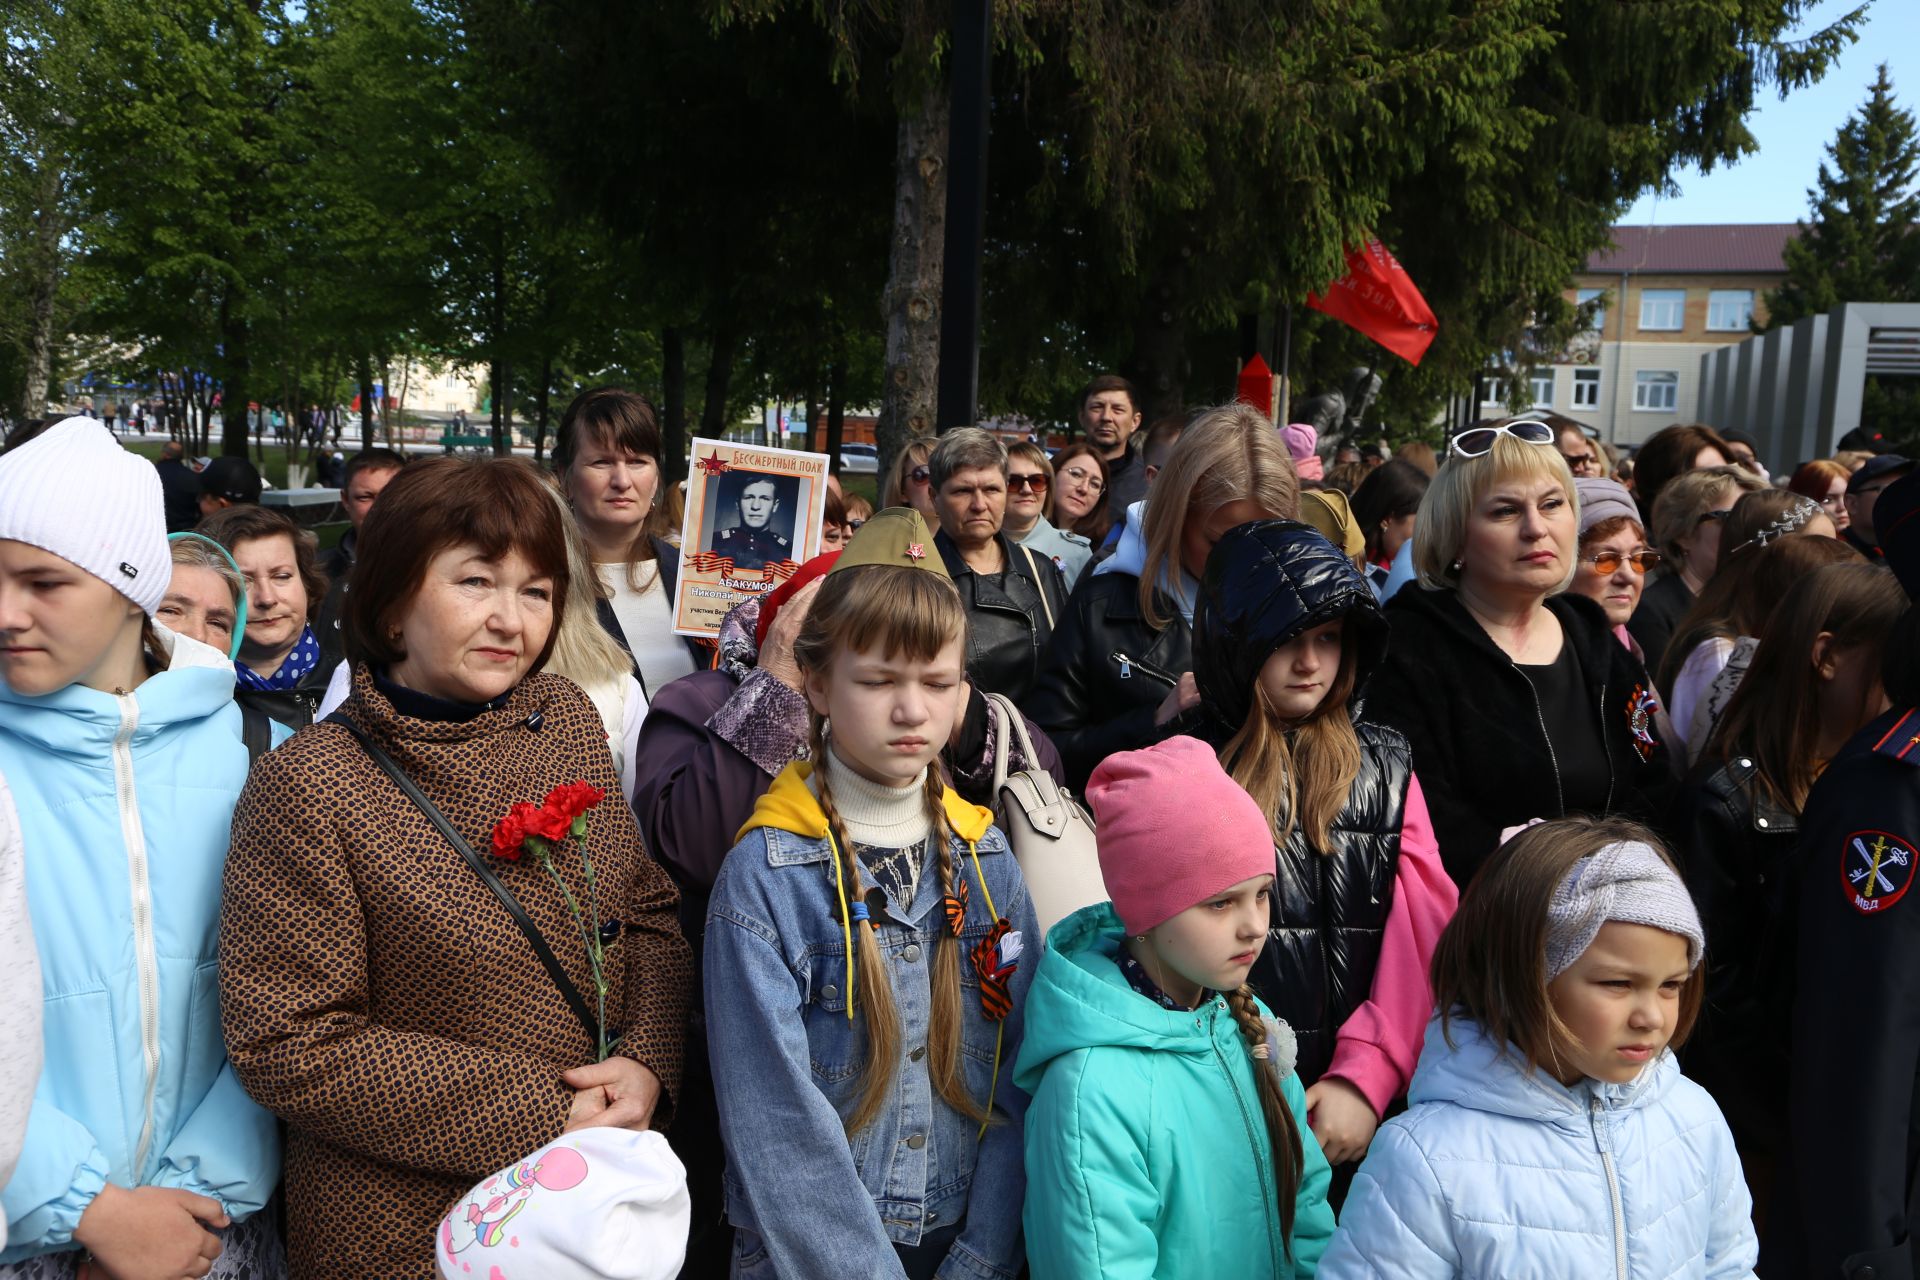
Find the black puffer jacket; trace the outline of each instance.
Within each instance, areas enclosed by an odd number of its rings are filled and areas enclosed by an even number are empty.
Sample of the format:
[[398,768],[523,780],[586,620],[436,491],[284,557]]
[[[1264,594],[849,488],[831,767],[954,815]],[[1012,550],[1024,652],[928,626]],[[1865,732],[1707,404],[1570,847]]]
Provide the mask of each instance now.
[[1037,678],[1052,639],[1054,624],[1066,609],[1067,593],[1064,579],[1050,557],[1018,546],[1003,534],[997,535],[1004,558],[1004,572],[990,577],[974,573],[944,530],[935,533],[935,544],[966,608],[968,618],[967,671],[970,682],[982,693],[998,693],[1023,705]]
[[1153,717],[1181,675],[1192,669],[1190,626],[1164,593],[1157,598],[1157,610],[1171,621],[1157,631],[1148,626],[1139,603],[1140,578],[1128,573],[1096,574],[1091,568],[1083,574],[1059,620],[1043,674],[1022,709],[1046,730],[1061,754],[1070,787],[1083,791],[1094,768],[1111,753],[1144,747],[1164,736]]
[[[1339,1027],[1369,998],[1395,884],[1406,800],[1413,774],[1411,750],[1402,735],[1381,725],[1356,721],[1362,763],[1345,806],[1330,829],[1330,850],[1316,850],[1297,826],[1278,849],[1269,941],[1248,980],[1258,994],[1297,1033],[1299,1071],[1305,1083],[1317,1081],[1331,1062]],[[1350,560],[1307,524],[1271,519],[1241,526],[1225,535],[1210,555],[1194,618],[1194,672],[1203,697],[1204,737],[1221,746],[1244,724],[1261,669],[1275,650],[1310,629],[1341,617],[1357,642],[1355,688],[1362,688],[1384,655],[1387,629],[1372,591]]]
[[[1472,616],[1453,589],[1431,590],[1409,585],[1386,608],[1392,634],[1387,659],[1371,682],[1367,705],[1374,718],[1399,730],[1410,743],[1445,867],[1462,889],[1497,846],[1501,830],[1537,818],[1566,817],[1553,747],[1533,685]],[[1611,766],[1611,786],[1605,812],[1663,823],[1674,791],[1666,747],[1658,738],[1647,697],[1653,685],[1639,661],[1615,637],[1596,601],[1566,593],[1545,600],[1577,655]]]
[[1787,1038],[1782,1034],[1782,1011],[1790,1002],[1794,955],[1793,900],[1788,892],[1799,833],[1798,815],[1772,802],[1756,777],[1757,764],[1750,756],[1701,760],[1682,788],[1671,825],[1689,886],[1698,906],[1709,943],[1705,964],[1706,995],[1701,1017],[1681,1054],[1688,1076],[1709,1089],[1721,1107],[1743,1151],[1776,1151],[1780,1144],[1789,1062]]

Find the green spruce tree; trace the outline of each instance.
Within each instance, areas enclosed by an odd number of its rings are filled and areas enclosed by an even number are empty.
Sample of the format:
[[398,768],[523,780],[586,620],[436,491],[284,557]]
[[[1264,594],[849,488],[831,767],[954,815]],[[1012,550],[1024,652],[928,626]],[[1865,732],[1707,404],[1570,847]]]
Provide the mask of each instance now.
[[1840,129],[1820,167],[1817,187],[1808,191],[1810,218],[1800,224],[1800,235],[1786,247],[1787,281],[1766,297],[1769,327],[1830,311],[1844,302],[1912,301],[1920,298],[1920,183],[1920,135],[1913,112],[1896,105],[1886,65],[1882,64],[1866,102]]

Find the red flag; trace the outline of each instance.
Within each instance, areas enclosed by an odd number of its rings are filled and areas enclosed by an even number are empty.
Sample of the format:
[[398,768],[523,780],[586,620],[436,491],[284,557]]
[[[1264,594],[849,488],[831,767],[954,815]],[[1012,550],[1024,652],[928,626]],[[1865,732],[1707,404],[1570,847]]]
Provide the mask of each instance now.
[[1307,305],[1347,324],[1417,366],[1437,334],[1437,319],[1405,270],[1381,242],[1371,238],[1363,246],[1347,248],[1348,275],[1330,284],[1326,294],[1308,297]]
[[1250,405],[1269,417],[1273,418],[1274,380],[1270,368],[1257,352],[1246,364],[1238,377],[1236,399]]

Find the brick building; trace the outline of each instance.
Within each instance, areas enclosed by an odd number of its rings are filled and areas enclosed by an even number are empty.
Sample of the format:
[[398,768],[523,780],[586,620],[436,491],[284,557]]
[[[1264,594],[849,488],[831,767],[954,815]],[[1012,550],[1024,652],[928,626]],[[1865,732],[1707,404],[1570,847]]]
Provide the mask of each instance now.
[[[1602,438],[1631,446],[1671,423],[1697,420],[1701,356],[1751,336],[1750,320],[1765,318],[1764,293],[1784,281],[1783,247],[1796,231],[1795,224],[1614,227],[1614,248],[1592,256],[1567,291],[1573,301],[1603,300],[1594,330],[1573,344],[1554,365],[1537,369],[1531,385],[1533,407],[1558,412],[1595,427]],[[1488,389],[1486,412],[1497,412],[1505,388]]]

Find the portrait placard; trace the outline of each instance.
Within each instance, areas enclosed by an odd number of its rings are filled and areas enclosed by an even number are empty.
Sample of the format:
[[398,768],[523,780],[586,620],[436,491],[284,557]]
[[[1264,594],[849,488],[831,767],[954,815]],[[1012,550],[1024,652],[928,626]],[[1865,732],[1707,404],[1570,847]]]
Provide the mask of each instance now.
[[675,633],[715,639],[727,612],[742,601],[775,589],[820,549],[829,459],[823,454],[694,439],[682,534],[682,556],[674,603]]

